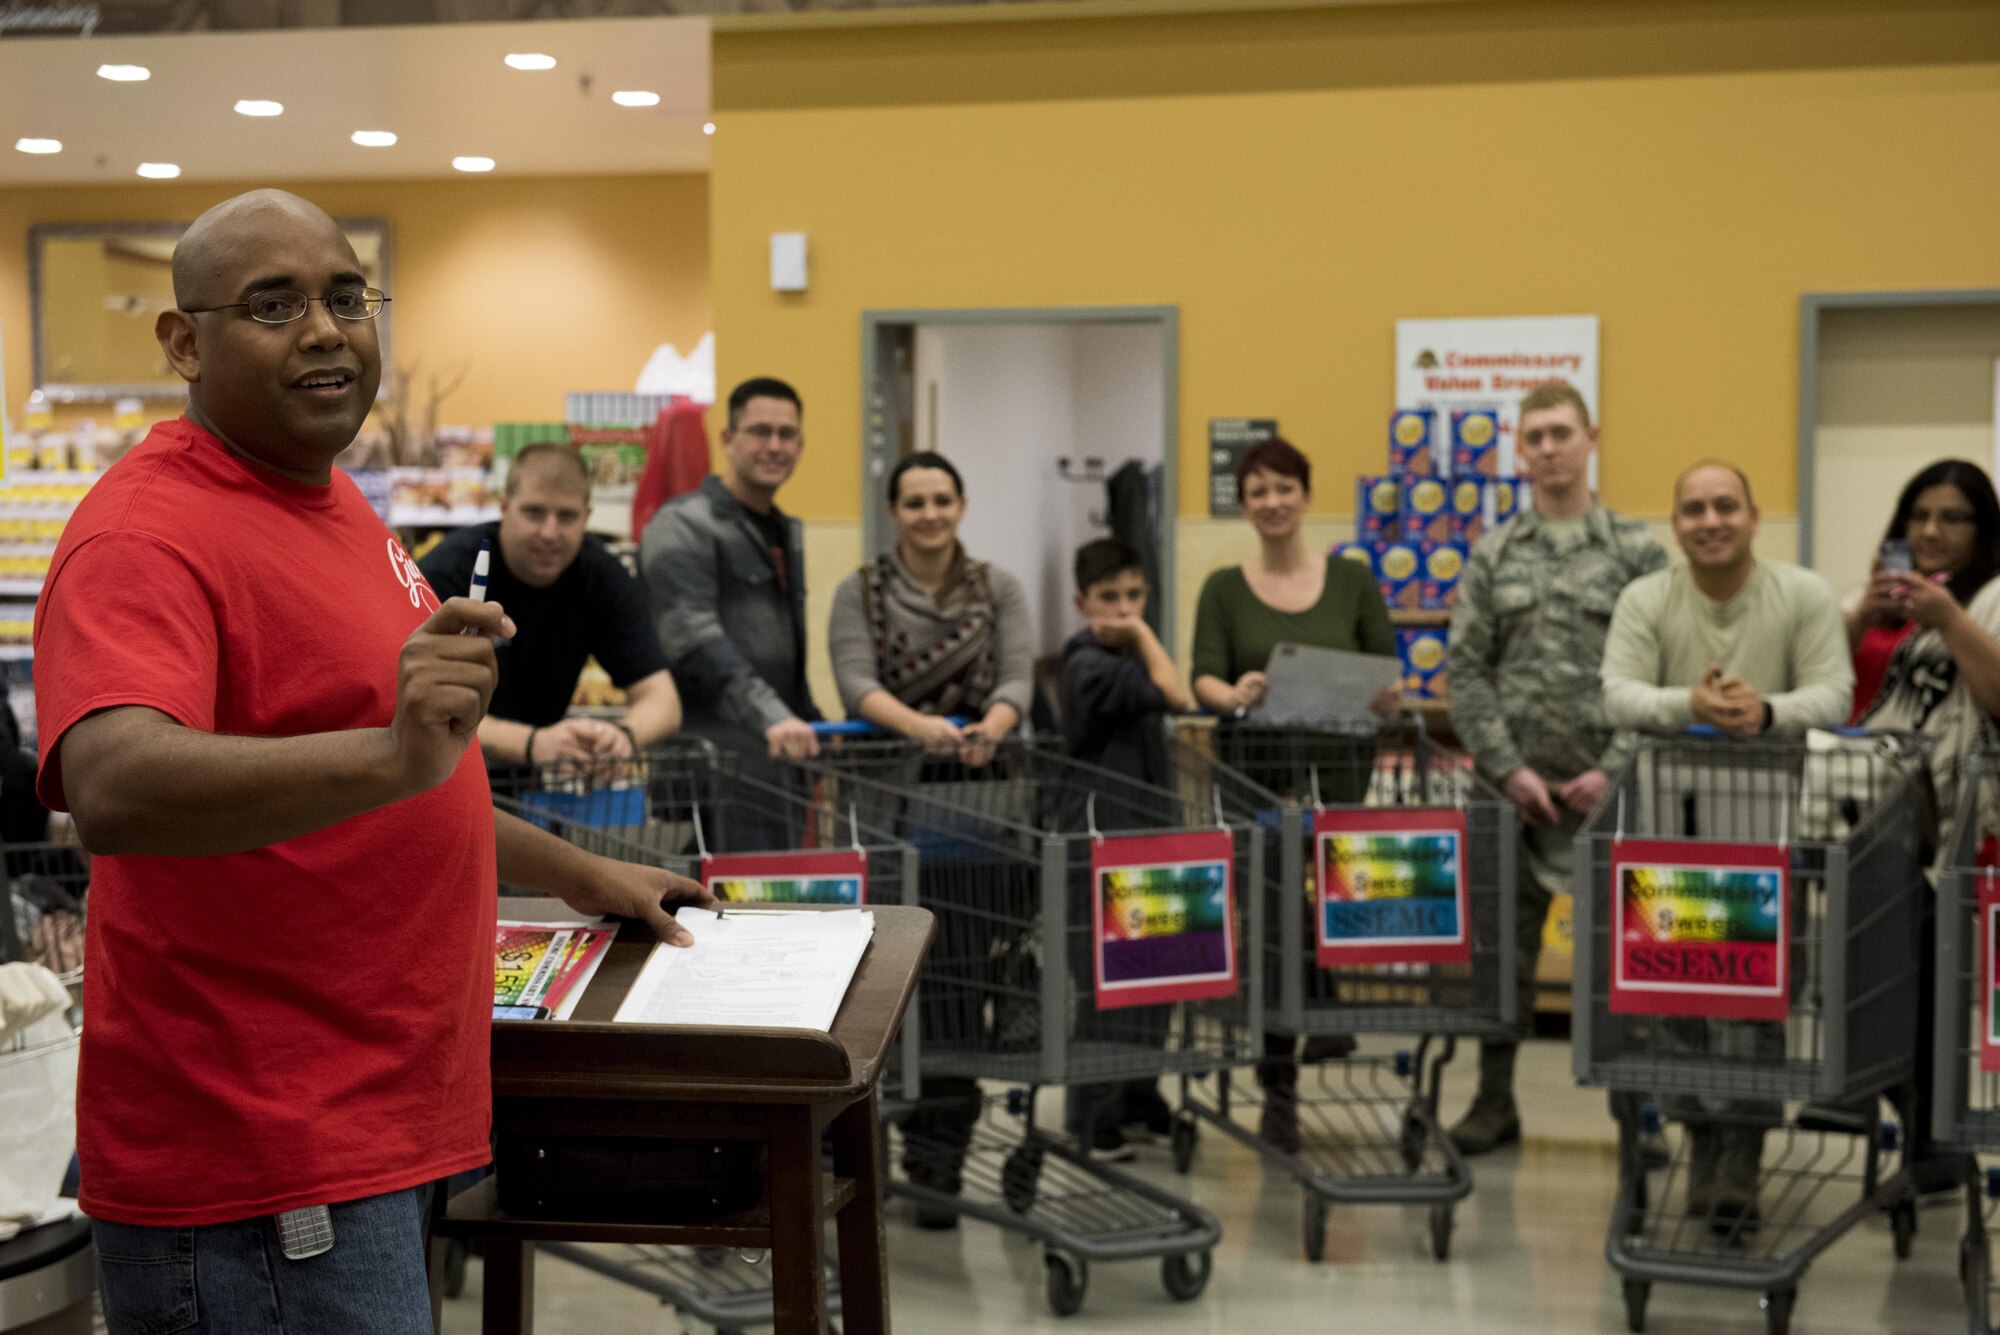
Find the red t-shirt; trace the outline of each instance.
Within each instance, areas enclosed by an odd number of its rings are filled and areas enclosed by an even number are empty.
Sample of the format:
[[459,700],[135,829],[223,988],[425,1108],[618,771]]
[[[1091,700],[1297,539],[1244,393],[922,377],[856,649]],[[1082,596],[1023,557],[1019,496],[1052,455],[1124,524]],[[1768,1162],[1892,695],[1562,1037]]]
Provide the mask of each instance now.
[[[487,1161],[491,963],[497,905],[493,816],[483,762],[475,743],[448,782],[424,794],[263,849],[218,857],[99,856],[93,860],[86,937],[86,1012],[78,1097],[83,1209],[110,1222],[199,1226],[399,1190]],[[186,419],[161,424],[95,485],[64,530],[37,613],[34,641],[43,802],[66,810],[55,743],[87,713],[118,705],[149,705],[202,732],[272,738],[387,725],[393,719],[400,647],[438,602],[412,561],[343,474],[324,487],[287,482],[250,465]]]

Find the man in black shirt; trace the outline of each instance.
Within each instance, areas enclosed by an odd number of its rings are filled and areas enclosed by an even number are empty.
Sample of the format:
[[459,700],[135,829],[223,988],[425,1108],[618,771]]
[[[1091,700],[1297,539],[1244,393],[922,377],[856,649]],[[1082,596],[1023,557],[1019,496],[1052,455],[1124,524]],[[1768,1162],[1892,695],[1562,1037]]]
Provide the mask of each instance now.
[[[589,477],[580,455],[565,444],[526,445],[515,457],[506,481],[500,521],[457,530],[417,563],[441,600],[467,593],[481,543],[492,543],[488,597],[506,607],[519,632],[499,648],[499,684],[477,734],[488,762],[544,763],[623,757],[679,729],[680,699],[654,634],[644,590],[599,540],[584,533],[589,510]],[[593,655],[628,698],[623,723],[566,717],[585,658]]]

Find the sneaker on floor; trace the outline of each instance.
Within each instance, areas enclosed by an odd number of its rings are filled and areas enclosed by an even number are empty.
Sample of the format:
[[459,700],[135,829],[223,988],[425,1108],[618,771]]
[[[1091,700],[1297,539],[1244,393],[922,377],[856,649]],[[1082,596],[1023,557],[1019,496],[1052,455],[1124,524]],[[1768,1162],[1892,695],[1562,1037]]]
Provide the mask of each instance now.
[[1977,1177],[1977,1163],[1970,1154],[1934,1148],[1916,1158],[1911,1166],[1912,1188],[1918,1195],[1927,1195],[1961,1190]]
[[1267,1097],[1260,1116],[1258,1135],[1261,1139],[1288,1154],[1297,1154],[1302,1146],[1298,1123],[1296,1097]]
[[1511,1098],[1504,1100],[1477,1097],[1465,1116],[1447,1132],[1449,1138],[1460,1154],[1469,1157],[1485,1154],[1521,1139],[1521,1128],[1517,1106]]
[[935,1206],[920,1204],[915,1207],[914,1221],[917,1228],[927,1231],[941,1231],[954,1230],[959,1227],[959,1216],[956,1212]]
[[[1163,1139],[1171,1135],[1174,1122],[1173,1112],[1164,1098],[1155,1094],[1150,1097],[1133,1097],[1126,1102],[1124,1114],[1121,1120],[1121,1129],[1129,1139]],[[1143,1134],[1135,1137],[1135,1131]]]
[[1357,1048],[1357,1040],[1350,1034],[1322,1034],[1307,1036],[1302,1045],[1300,1060],[1306,1063],[1314,1063],[1332,1060],[1342,1060],[1351,1056]]
[[1107,1163],[1122,1163],[1134,1161],[1137,1153],[1121,1132],[1115,1129],[1103,1128],[1094,1133],[1086,1151],[1087,1156],[1092,1162]]

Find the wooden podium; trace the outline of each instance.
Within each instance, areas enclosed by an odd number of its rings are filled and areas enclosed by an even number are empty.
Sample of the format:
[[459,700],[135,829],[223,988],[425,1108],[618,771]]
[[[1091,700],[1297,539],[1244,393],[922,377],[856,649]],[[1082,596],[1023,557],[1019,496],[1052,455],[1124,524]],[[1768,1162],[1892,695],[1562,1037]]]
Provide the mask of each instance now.
[[[828,1330],[823,1221],[836,1216],[844,1328],[859,1335],[889,1331],[876,1086],[935,928],[927,909],[872,905],[875,934],[829,1033],[753,1028],[675,1027],[610,1023],[654,944],[643,924],[625,923],[570,1021],[494,1022],[492,1064],[495,1133],[550,1137],[664,1139],[760,1143],[765,1152],[762,1199],[748,1208],[673,1222],[628,1216],[602,1221],[526,1218],[503,1212],[492,1176],[454,1198],[434,1220],[435,1235],[481,1241],[484,1250],[483,1329],[487,1335],[524,1335],[532,1329],[534,1241],[543,1240],[698,1245],[770,1250],[776,1335],[820,1335]],[[533,920],[567,913],[559,900],[506,899],[500,917]],[[823,1169],[822,1133],[830,1130],[832,1172]],[[434,1310],[441,1291],[433,1268]]]

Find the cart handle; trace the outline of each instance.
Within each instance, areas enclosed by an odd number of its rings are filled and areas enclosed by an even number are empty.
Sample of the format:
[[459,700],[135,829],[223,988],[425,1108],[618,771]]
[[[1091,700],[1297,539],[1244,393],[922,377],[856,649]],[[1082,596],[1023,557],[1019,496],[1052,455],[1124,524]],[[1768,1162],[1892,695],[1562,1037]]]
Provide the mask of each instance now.
[[[816,736],[860,738],[878,737],[889,738],[899,735],[879,725],[864,720],[817,721],[809,725]],[[958,716],[951,716],[947,720],[959,727],[965,726],[973,720]]]

